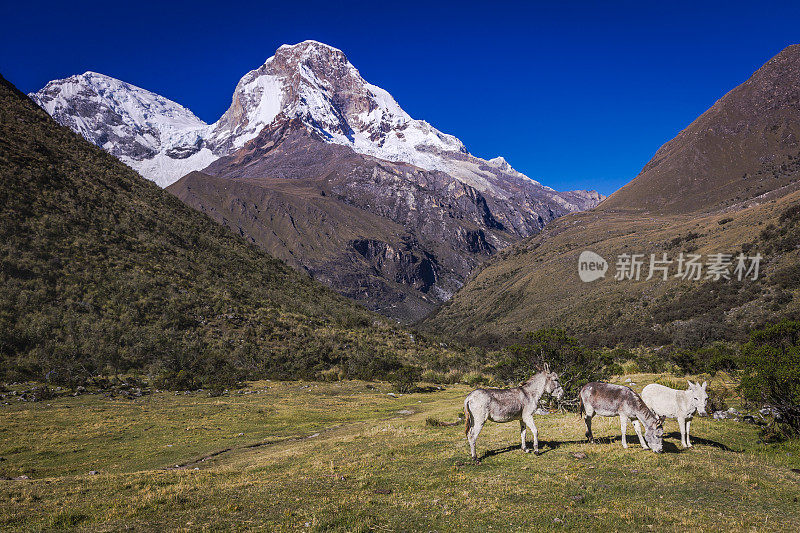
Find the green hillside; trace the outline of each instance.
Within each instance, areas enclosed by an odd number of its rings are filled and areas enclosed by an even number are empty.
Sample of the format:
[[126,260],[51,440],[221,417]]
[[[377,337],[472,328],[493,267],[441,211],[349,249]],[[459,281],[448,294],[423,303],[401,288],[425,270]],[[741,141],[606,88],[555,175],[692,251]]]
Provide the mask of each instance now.
[[238,377],[306,377],[335,366],[349,376],[389,372],[420,347],[404,332],[266,254],[146,180],[108,154],[60,125],[0,76],[0,372],[6,380],[33,378],[65,383],[80,381],[94,374],[147,373],[184,387],[230,382]]

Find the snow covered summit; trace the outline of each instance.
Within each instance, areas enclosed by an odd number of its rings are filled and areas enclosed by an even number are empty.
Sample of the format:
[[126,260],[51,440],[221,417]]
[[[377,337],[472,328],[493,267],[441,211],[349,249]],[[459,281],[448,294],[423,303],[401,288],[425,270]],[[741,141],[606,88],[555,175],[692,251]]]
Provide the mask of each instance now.
[[186,173],[206,166],[219,157],[203,146],[203,138],[209,126],[183,106],[152,92],[107,76],[90,71],[64,79],[51,81],[44,88],[29,96],[61,124],[69,127],[91,142],[98,145],[161,186],[167,186]]
[[330,142],[349,145],[357,152],[389,160],[408,162],[429,170],[444,166],[430,153],[441,151],[467,153],[466,148],[457,138],[442,133],[423,121],[412,119],[387,91],[368,83],[340,50],[315,41],[305,41],[292,46],[284,45],[260,67],[246,74],[236,86],[230,108],[212,128],[212,139],[226,150],[242,147],[245,142],[253,138],[280,113],[289,118],[298,118]]
[[50,83],[31,97],[57,120],[112,153],[146,177],[165,187],[191,171],[203,169],[215,160],[242,148],[266,127],[279,121],[296,119],[328,142],[349,146],[355,152],[390,161],[407,163],[426,170],[442,171],[480,191],[505,200],[524,195],[545,196],[562,195],[554,200],[570,209],[582,209],[596,204],[595,198],[583,197],[582,192],[556,193],[516,171],[502,157],[487,161],[470,155],[460,140],[408,115],[387,91],[366,81],[341,50],[315,41],[305,41],[294,45],[283,45],[262,65],[244,75],[236,86],[229,109],[213,124],[206,124],[182,106],[151,92],[110,77],[90,72]]

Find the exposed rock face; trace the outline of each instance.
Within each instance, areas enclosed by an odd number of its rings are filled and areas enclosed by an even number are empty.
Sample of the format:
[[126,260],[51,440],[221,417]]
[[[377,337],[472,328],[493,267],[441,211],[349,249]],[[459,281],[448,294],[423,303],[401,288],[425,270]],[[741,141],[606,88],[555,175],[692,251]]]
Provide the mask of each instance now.
[[372,239],[355,239],[348,242],[349,246],[370,263],[381,276],[399,283],[407,285],[414,289],[423,293],[429,292],[436,282],[439,266],[435,257],[422,250],[420,256],[415,253],[416,243],[405,241],[402,249],[395,249],[391,244]]
[[214,162],[201,173],[192,173],[167,188],[185,202],[205,212],[294,266],[302,268],[319,280],[381,312],[404,321],[416,320],[447,299],[462,285],[473,268],[491,254],[526,235],[535,234],[549,221],[570,211],[560,202],[527,196],[519,181],[528,179],[510,176],[508,192],[527,199],[532,211],[523,210],[509,202],[485,194],[446,173],[388,161],[356,153],[350,147],[326,142],[320,133],[297,118],[280,117],[241,149]]

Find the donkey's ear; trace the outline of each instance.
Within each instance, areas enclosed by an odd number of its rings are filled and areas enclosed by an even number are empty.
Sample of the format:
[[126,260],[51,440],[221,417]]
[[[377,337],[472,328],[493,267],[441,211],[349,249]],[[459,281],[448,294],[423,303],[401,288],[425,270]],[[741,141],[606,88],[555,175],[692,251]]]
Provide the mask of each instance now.
[[704,381],[701,386],[701,388],[705,390],[707,386],[707,382],[705,381]]
[[689,388],[694,388],[695,386],[696,385],[689,380],[687,380],[687,382],[689,386]]

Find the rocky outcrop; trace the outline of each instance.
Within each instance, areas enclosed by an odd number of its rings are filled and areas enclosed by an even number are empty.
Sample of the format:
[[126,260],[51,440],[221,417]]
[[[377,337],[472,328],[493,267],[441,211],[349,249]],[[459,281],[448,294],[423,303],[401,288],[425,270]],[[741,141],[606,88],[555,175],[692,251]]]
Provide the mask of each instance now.
[[[440,268],[436,259],[432,254],[420,249],[416,243],[405,241],[402,248],[395,248],[392,244],[371,239],[354,239],[348,244],[360,255],[372,265],[375,271],[379,276],[408,286],[423,293],[428,293],[437,281],[437,272]],[[415,254],[415,248],[419,251]]]

